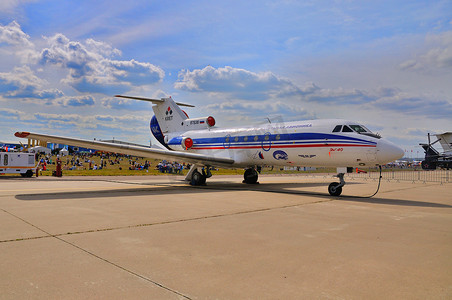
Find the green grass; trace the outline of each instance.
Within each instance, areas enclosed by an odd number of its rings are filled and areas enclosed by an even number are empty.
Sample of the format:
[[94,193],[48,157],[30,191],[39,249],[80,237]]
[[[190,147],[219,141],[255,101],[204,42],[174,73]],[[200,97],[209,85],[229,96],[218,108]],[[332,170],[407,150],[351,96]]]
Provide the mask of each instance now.
[[[71,163],[72,155],[62,157],[63,176],[133,176],[156,175],[179,175],[175,174],[162,173],[157,170],[157,165],[161,160],[149,160],[149,159],[133,157],[131,160],[139,164],[144,164],[147,159],[150,163],[150,166],[148,170],[129,170],[130,165],[129,158],[122,158],[120,164],[110,165],[107,159],[107,167],[100,170],[89,170],[88,163],[82,162],[83,166],[79,166],[74,170],[66,170],[65,166],[69,159],[68,167],[71,167]],[[266,167],[262,169],[261,174],[289,174],[312,173],[335,173],[336,169],[334,168],[319,168],[314,171],[281,170],[281,167]],[[243,175],[244,169],[224,169],[220,168],[212,171],[212,175]],[[47,171],[40,171],[40,176],[52,176],[53,171],[57,168],[55,164],[47,164]],[[99,165],[101,158],[98,156],[94,156],[89,158],[95,164]],[[186,175],[188,170],[184,169],[180,175]],[[55,162],[56,160],[56,156],[52,156],[50,161]]]
[[[79,166],[74,170],[68,170],[64,168],[69,159],[69,166],[70,168],[72,156],[68,156],[62,157],[63,176],[134,176],[157,175],[187,175],[188,170],[184,169],[181,174],[176,174],[160,173],[156,168],[160,160],[149,160],[149,159],[133,157],[129,160],[129,158],[123,157],[119,164],[110,165],[107,159],[107,167],[100,170],[89,170],[88,163],[82,162],[83,166]],[[336,168],[318,168],[313,171],[282,170],[282,167],[263,167],[261,174],[300,174],[307,173],[311,174],[320,173],[336,173]],[[243,175],[244,171],[243,169],[223,169],[212,170],[212,175]],[[139,164],[144,164],[147,159],[150,163],[150,166],[148,170],[129,170],[130,165],[131,167],[130,161],[134,161]],[[52,176],[53,171],[57,168],[55,164],[47,164],[47,171],[40,171],[40,176]],[[93,156],[88,159],[94,161],[93,164],[99,165],[101,158],[98,156]],[[383,172],[394,171],[406,171],[410,169],[387,169],[383,168]],[[374,172],[378,171],[378,168],[375,167],[371,168],[361,168],[368,172]],[[52,163],[56,161],[56,156],[52,156],[51,159]]]

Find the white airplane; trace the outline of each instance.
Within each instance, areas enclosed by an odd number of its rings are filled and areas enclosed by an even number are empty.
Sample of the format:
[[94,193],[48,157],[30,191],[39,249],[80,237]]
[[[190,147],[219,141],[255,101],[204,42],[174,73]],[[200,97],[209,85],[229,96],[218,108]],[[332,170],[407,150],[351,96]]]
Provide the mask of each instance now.
[[16,137],[25,138],[70,145],[151,158],[174,160],[193,164],[185,179],[193,185],[203,185],[211,175],[210,169],[214,167],[233,168],[244,168],[244,183],[252,184],[258,181],[258,171],[263,165],[284,166],[327,167],[337,167],[339,182],[332,182],[327,189],[331,195],[339,196],[345,183],[344,176],[348,167],[371,166],[381,165],[403,157],[404,152],[401,148],[373,133],[358,122],[334,119],[305,121],[282,123],[269,123],[258,127],[216,128],[214,117],[190,118],[179,106],[194,107],[191,105],[174,102],[172,98],[152,99],[117,95],[117,97],[153,102],[154,115],[150,122],[150,129],[153,135],[166,149],[160,149],[79,139],[26,132],[15,132]]

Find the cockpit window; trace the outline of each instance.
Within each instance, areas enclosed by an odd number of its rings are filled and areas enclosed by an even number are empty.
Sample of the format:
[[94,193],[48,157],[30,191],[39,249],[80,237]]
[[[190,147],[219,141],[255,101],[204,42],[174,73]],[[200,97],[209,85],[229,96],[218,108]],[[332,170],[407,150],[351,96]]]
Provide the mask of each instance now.
[[363,134],[364,135],[369,136],[379,139],[382,137],[378,134],[375,134],[373,133],[363,125],[338,125],[336,126],[335,126],[332,132],[355,132],[359,134]]
[[350,125],[351,128],[355,131],[359,133],[369,132],[365,127],[358,125]]
[[361,134],[373,137],[379,139],[382,137],[378,134],[375,134],[370,131],[370,130],[365,127],[361,125],[349,125],[354,131],[360,134]]
[[346,125],[344,125],[342,129],[342,132],[353,132],[353,130],[349,127]]

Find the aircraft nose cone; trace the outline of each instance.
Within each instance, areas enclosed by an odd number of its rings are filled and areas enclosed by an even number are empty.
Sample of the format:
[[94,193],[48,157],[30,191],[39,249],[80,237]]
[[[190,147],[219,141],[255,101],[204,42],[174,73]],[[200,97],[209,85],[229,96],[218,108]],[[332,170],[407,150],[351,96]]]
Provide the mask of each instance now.
[[378,162],[381,164],[385,164],[401,158],[404,156],[404,152],[401,148],[394,144],[388,141],[378,141],[377,154]]

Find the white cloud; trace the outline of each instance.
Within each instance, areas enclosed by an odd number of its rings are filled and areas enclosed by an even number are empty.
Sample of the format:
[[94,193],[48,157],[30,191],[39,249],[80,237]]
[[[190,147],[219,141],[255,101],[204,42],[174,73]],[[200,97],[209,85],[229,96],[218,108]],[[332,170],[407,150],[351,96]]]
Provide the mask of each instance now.
[[0,108],[0,115],[2,119],[7,119],[19,121],[28,121],[36,119],[31,115],[25,112],[19,110],[6,108]]
[[428,47],[427,51],[419,54],[415,57],[406,61],[402,62],[399,66],[400,69],[410,71],[428,71],[436,69],[452,69],[452,31],[448,31],[440,34],[430,34],[426,36],[425,42]]
[[36,60],[37,56],[34,45],[30,40],[29,36],[23,32],[20,26],[16,21],[12,21],[11,23],[5,26],[0,25],[0,45],[3,44],[9,45],[11,48],[10,53],[20,58],[22,63],[28,63]]
[[1,1],[0,2],[0,14],[8,15],[9,16],[15,13],[20,6],[25,4],[28,2],[35,2],[38,0],[3,0]]
[[148,102],[132,100],[125,99],[119,98],[104,98],[106,99],[102,100],[102,105],[111,109],[120,110],[142,111],[147,111],[151,112],[152,110],[152,105]]
[[401,92],[390,97],[382,97],[375,100],[372,104],[373,107],[382,110],[399,112],[401,114],[410,115],[413,117],[419,116],[428,117],[436,120],[441,119],[450,120],[452,113],[452,103],[447,100],[431,98],[426,96],[418,95],[411,95],[407,93]]
[[93,115],[65,114],[43,113],[32,113],[33,120],[27,124],[30,126],[44,126],[46,131],[58,129],[59,134],[63,134],[82,136],[89,136],[93,137],[96,136],[106,138],[111,134],[110,130],[117,133],[131,133],[136,134],[136,128],[141,126],[149,121],[147,117],[132,115],[129,114],[120,116],[104,115]]
[[[297,85],[288,79],[281,78],[270,72],[255,73],[247,70],[228,67],[217,69],[209,66],[202,69],[197,69],[192,71],[182,70],[179,75],[179,81],[174,84],[176,88],[196,93],[212,95],[226,99],[220,103],[212,104],[206,107],[228,116],[234,115],[259,117],[271,114],[281,114],[291,118],[292,116],[301,119],[315,115],[314,110],[308,111],[315,105],[315,111],[321,111],[335,105],[345,111],[344,115],[355,110],[357,105],[368,110],[383,112],[391,111],[413,116],[422,115],[435,118],[446,119],[452,115],[452,105],[448,99],[438,99],[434,96],[414,93],[408,93],[396,88],[381,87],[373,89],[339,88],[322,88],[311,82],[306,83],[303,87]],[[301,106],[306,108],[300,111],[296,110]]]
[[[110,94],[126,92],[140,86],[151,85],[161,82],[165,74],[161,68],[150,63],[137,61],[133,59],[128,61],[124,60],[115,60],[114,57],[121,55],[121,51],[104,42],[88,39],[84,42],[72,41],[62,34],[56,34],[50,37],[44,37],[49,47],[40,50],[32,43],[29,36],[23,32],[19,24],[15,20],[6,26],[0,26],[0,46],[6,55],[18,57],[22,63],[27,65],[27,72],[32,74],[32,68],[42,68],[46,66],[56,66],[67,72],[67,76],[60,83],[69,86],[80,92],[103,93]],[[37,87],[34,83],[31,93],[20,93],[27,90],[12,86],[13,90],[6,95],[9,96],[31,98],[32,93],[39,98],[51,97],[47,94],[36,95]],[[17,82],[17,77],[24,75],[20,68],[16,68],[10,73],[14,78],[10,80],[3,80],[3,89],[7,83]],[[30,84],[22,86],[31,86]]]
[[93,106],[95,103],[94,98],[91,96],[84,95],[86,96],[82,96],[64,97],[59,99],[58,103],[64,106],[80,107],[81,106]]
[[315,84],[302,89],[293,84],[289,79],[282,78],[271,72],[264,72],[256,73],[244,69],[234,68],[228,66],[221,68],[216,68],[208,66],[202,69],[196,69],[192,71],[186,70],[179,71],[179,80],[173,85],[177,89],[193,92],[223,93],[242,99],[268,99],[274,97],[281,97],[299,95],[303,95],[311,92],[316,89]]
[[40,63],[44,65],[55,65],[60,67],[69,71],[68,75],[62,82],[71,86],[80,92],[107,93],[121,93],[129,90],[136,86],[154,84],[160,82],[164,76],[164,72],[161,68],[149,63],[139,62],[135,60],[126,61],[114,60],[110,58],[119,55],[120,51],[105,43],[89,39],[85,42],[71,41],[62,34],[57,34],[46,39],[49,45],[49,47],[42,50],[40,54]]
[[19,24],[15,21],[14,21],[9,24],[5,26],[0,26],[0,43],[4,43],[23,47],[33,47],[32,43],[29,40],[29,36],[23,32]]
[[48,86],[48,82],[36,76],[28,66],[24,66],[20,67],[15,67],[12,72],[0,73],[0,92],[2,92],[3,97],[10,98],[43,99],[48,100],[52,100],[63,95],[61,91],[57,89],[45,89],[46,84]]
[[363,90],[338,88],[336,89],[319,89],[314,93],[306,96],[307,100],[321,104],[329,105],[352,106],[361,105],[365,108],[377,111],[388,111],[397,112],[405,115],[418,116],[427,116],[432,118],[449,119],[452,114],[452,103],[444,99],[437,99],[432,96],[405,92],[395,88],[380,88],[372,90]]
[[265,101],[239,101],[226,101],[219,103],[210,104],[205,107],[205,110],[214,115],[224,119],[230,122],[240,122],[242,121],[254,123],[259,122],[263,122],[269,118],[274,121],[278,122],[285,121],[310,119],[314,118],[314,115],[304,108],[298,103],[278,101],[269,100]]

